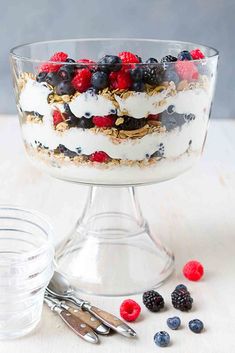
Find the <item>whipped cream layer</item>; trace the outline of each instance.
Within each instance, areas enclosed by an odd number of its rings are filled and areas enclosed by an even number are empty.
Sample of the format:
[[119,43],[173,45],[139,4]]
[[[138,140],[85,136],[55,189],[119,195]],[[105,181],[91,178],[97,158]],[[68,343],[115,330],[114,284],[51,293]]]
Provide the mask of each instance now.
[[[144,92],[133,92],[129,97],[125,99],[115,95],[116,103],[117,101],[119,107],[116,107],[113,101],[104,96],[85,92],[74,98],[69,104],[70,109],[73,114],[78,117],[86,116],[88,118],[94,116],[101,116],[115,113],[120,116],[124,114],[136,118],[141,118],[146,117],[150,114],[157,114],[162,112],[167,109],[167,106],[174,105],[174,112],[181,114],[187,114],[191,113],[197,116],[201,116],[206,108],[208,110],[208,103],[210,100],[210,92],[207,92],[203,89],[195,89],[177,92],[175,96],[169,96],[169,90],[167,89],[159,93],[150,96]],[[21,93],[19,103],[23,111],[33,111],[43,115],[50,115],[53,109],[58,109],[62,112],[64,112],[64,105],[59,103],[49,104],[47,100],[48,96],[52,91],[42,83],[39,83],[31,79],[29,79]]]
[[181,127],[176,128],[168,132],[156,132],[146,135],[139,139],[121,139],[115,144],[108,135],[101,134],[97,134],[88,129],[84,130],[76,128],[71,128],[61,133],[57,132],[48,124],[23,124],[22,128],[25,141],[36,148],[39,142],[53,151],[61,144],[70,150],[76,152],[81,149],[81,154],[89,155],[96,151],[105,151],[111,158],[129,160],[142,160],[151,155],[159,149],[159,145],[163,143],[165,149],[164,158],[170,158],[178,156],[185,152],[189,145],[189,140],[193,141],[190,146],[192,150],[198,150],[202,148],[207,128],[207,119],[205,115],[190,122],[186,123]]

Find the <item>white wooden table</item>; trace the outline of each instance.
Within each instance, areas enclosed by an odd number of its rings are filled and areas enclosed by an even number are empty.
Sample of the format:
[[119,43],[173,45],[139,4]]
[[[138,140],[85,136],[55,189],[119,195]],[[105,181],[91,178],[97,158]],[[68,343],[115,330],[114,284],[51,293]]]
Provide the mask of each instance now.
[[[166,284],[159,289],[167,304],[165,312],[153,314],[147,311],[142,304],[142,316],[133,326],[138,333],[138,338],[132,340],[116,335],[101,339],[101,344],[97,346],[84,342],[73,334],[48,308],[44,308],[42,320],[38,328],[28,336],[14,341],[0,341],[0,353],[94,353],[131,353],[156,352],[161,350],[153,344],[153,334],[160,330],[166,330],[171,334],[172,343],[166,352],[187,353],[235,353],[235,301],[234,297],[235,289],[235,121],[220,120],[211,122],[205,153],[200,163],[189,172],[174,180],[154,186],[142,187],[138,189],[145,216],[150,221],[159,237],[174,250],[176,258],[176,272]],[[87,187],[54,180],[42,174],[32,167],[26,158],[21,140],[17,118],[1,116],[0,124],[0,203],[11,203],[35,209],[47,214],[56,230],[56,242],[60,241],[79,215],[87,194]],[[176,284],[182,282],[187,283],[194,300],[194,309],[188,313],[177,312],[170,304],[170,294]],[[184,281],[181,271],[183,264],[190,259],[199,259],[205,266],[205,275],[202,281],[195,283]],[[120,304],[123,298],[108,299],[93,297],[93,303],[118,315]],[[188,320],[200,317],[204,322],[207,329],[200,335],[194,334],[187,329]],[[179,331],[170,331],[166,326],[166,319],[176,313],[182,318],[183,326]],[[141,296],[132,297],[141,304]]]

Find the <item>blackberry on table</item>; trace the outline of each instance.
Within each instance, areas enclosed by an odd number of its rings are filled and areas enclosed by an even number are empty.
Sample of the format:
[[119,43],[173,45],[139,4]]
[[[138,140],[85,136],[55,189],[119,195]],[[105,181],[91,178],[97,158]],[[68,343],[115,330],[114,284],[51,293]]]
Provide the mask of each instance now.
[[157,312],[164,308],[164,300],[162,296],[157,292],[153,290],[152,290],[145,292],[143,295],[143,303],[146,307],[146,308],[152,312]]
[[173,307],[182,311],[187,311],[191,310],[192,306],[193,300],[190,295],[190,294],[187,289],[182,288],[180,289],[176,289],[172,292],[171,296],[172,302]]

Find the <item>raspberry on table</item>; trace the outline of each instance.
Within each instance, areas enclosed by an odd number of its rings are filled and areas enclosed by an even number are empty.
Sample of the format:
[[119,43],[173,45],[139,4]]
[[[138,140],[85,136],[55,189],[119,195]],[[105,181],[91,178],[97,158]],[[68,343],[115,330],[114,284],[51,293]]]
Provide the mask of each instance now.
[[123,301],[120,307],[120,315],[124,320],[129,321],[129,322],[134,321],[139,317],[141,310],[141,308],[139,304],[133,300],[132,299],[128,299]]
[[190,52],[191,55],[194,60],[203,59],[205,58],[205,56],[199,48],[192,50]]
[[55,126],[64,121],[65,120],[63,114],[58,110],[54,110],[53,113],[53,122]]
[[204,273],[204,269],[201,263],[195,260],[193,260],[186,263],[183,268],[183,273],[186,278],[192,281],[196,281],[200,280]]
[[77,70],[77,71],[72,81],[71,81],[74,88],[81,93],[86,91],[91,85],[91,77],[92,75],[89,69],[85,68],[83,69],[81,69]]
[[143,295],[143,302],[147,309],[153,312],[157,312],[164,308],[164,300],[162,296],[157,292],[153,290],[152,290],[145,292]]
[[115,120],[112,116],[108,115],[106,116],[93,116],[92,120],[95,126],[96,125],[98,127],[112,127],[114,123],[114,119]]
[[186,60],[182,61],[178,60],[175,64],[175,68],[177,73],[182,80],[197,80],[199,76],[198,71],[196,66],[192,61]]
[[91,154],[90,159],[93,163],[94,162],[104,163],[107,162],[109,159],[108,153],[107,155],[104,151],[97,151],[92,154]]

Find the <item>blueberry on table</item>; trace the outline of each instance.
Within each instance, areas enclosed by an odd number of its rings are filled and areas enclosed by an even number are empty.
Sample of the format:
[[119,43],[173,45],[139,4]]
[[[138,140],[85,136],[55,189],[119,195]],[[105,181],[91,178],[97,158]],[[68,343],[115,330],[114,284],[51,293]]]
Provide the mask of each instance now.
[[56,93],[59,95],[73,95],[75,92],[75,90],[70,81],[64,81],[64,80],[60,82],[56,87]]
[[189,51],[185,50],[181,51],[178,55],[178,60],[184,61],[185,60],[192,60],[192,57]]
[[180,326],[181,325],[181,321],[179,317],[175,316],[175,317],[168,318],[167,320],[167,324],[169,328],[173,330],[177,330]]
[[102,89],[108,86],[108,75],[104,72],[100,71],[96,71],[98,72],[93,73],[91,79],[91,83],[94,88],[98,89]]
[[189,325],[190,330],[195,333],[201,333],[204,327],[204,325],[202,321],[198,319],[194,319],[190,321],[188,325]]
[[176,286],[175,289],[177,290],[181,290],[182,289],[187,291],[187,287],[183,284],[180,284]]
[[154,336],[154,340],[155,344],[159,346],[160,347],[167,347],[170,343],[170,335],[165,331],[161,331],[157,332]]

